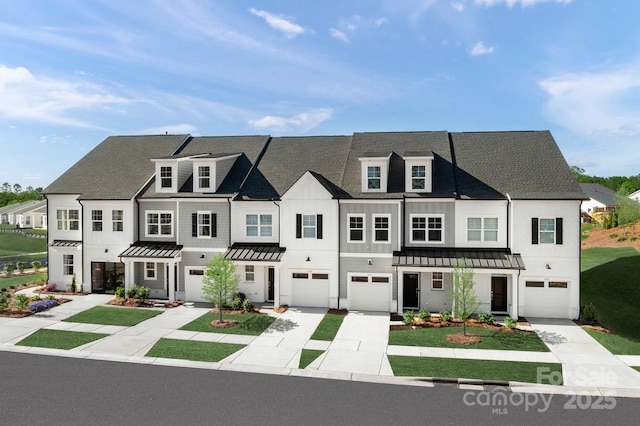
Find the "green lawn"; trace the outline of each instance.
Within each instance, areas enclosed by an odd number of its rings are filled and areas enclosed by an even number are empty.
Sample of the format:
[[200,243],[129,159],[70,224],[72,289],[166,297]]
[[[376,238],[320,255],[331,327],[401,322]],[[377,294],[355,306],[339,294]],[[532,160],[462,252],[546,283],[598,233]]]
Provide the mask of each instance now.
[[600,322],[618,335],[636,341],[640,341],[640,315],[638,315],[638,307],[640,303],[640,287],[638,279],[638,271],[640,271],[640,253],[632,248],[593,248],[582,251],[581,298],[581,305],[591,302],[595,305],[600,317]]
[[300,369],[304,369],[311,363],[325,352],[321,350],[317,350],[303,349],[301,355],[299,366]]
[[593,224],[584,224],[582,225],[581,226],[581,240],[584,240],[590,236],[584,232],[595,228],[595,225]]
[[246,346],[239,344],[231,344],[212,342],[207,342],[188,340],[161,338],[144,356],[152,357],[180,359],[198,361],[217,362],[236,352]]
[[311,339],[315,340],[332,341],[337,333],[344,319],[344,315],[326,314],[321,321],[311,337]]
[[105,337],[109,336],[108,334],[81,332],[58,330],[41,329],[15,344],[23,346],[63,349],[68,350]]
[[19,285],[32,283],[41,281],[46,280],[46,274],[42,274],[28,275],[21,275],[17,274],[12,277],[8,278],[0,278],[0,288],[8,288],[13,285],[14,287]]
[[[453,378],[516,381],[537,383],[538,367],[548,368],[543,377],[549,377],[550,372],[556,371],[562,373],[561,364],[505,361],[471,360],[465,359],[395,356],[388,355],[388,358],[395,376]],[[542,383],[548,383],[544,379]]]
[[47,238],[28,238],[19,233],[10,233],[0,232],[0,256],[7,256],[16,254],[33,253],[47,252]]
[[162,313],[162,311],[145,308],[126,308],[114,307],[96,306],[65,319],[64,321],[71,322],[109,325],[124,326],[133,326],[139,323]]
[[395,345],[452,348],[492,349],[503,350],[513,350],[549,352],[548,348],[540,339],[536,333],[515,333],[496,331],[483,328],[467,327],[467,333],[476,334],[483,336],[483,342],[471,346],[458,344],[447,341],[446,336],[449,334],[462,332],[462,327],[444,327],[440,328],[421,328],[405,330],[391,330],[389,334],[389,345]]
[[640,342],[636,341],[614,334],[609,334],[595,330],[586,329],[585,331],[612,353],[616,355],[640,355]]
[[230,334],[253,335],[259,335],[270,325],[274,322],[276,318],[263,314],[223,314],[224,319],[231,319],[239,321],[239,324],[230,328],[212,328],[210,324],[214,320],[220,318],[218,313],[209,312],[180,328],[182,330],[202,332],[210,332]]

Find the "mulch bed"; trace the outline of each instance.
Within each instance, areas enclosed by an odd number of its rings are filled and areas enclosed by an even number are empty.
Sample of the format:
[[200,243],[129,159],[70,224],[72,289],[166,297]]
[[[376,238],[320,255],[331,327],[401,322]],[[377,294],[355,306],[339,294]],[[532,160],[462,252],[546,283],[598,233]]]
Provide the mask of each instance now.
[[235,320],[225,320],[221,321],[219,320],[215,320],[211,322],[211,327],[214,328],[223,328],[221,329],[231,328],[239,324],[239,321]]
[[[33,312],[27,309],[19,311],[20,310],[8,310],[0,312],[0,317],[17,318],[22,318],[27,317],[39,312]],[[58,305],[52,307],[46,310],[40,312],[45,312],[48,310],[60,305],[71,301],[71,299],[57,298],[55,299],[58,303]],[[30,301],[29,305],[36,302]]]
[[328,312],[329,314],[346,316],[349,312],[347,309],[329,309]]
[[[443,321],[438,318],[432,318],[428,320],[423,320],[416,317],[413,323],[414,324],[390,325],[390,330],[405,330],[421,328],[431,328],[452,327],[459,328],[463,327],[463,323],[459,320]],[[481,328],[508,333],[530,333],[530,331],[515,329],[517,328],[510,328],[497,323],[491,324],[481,323],[475,319],[467,320],[467,327],[477,328]]]
[[141,300],[130,298],[114,298],[107,302],[106,304],[110,305],[132,307],[151,308],[156,307],[157,303],[162,303],[164,308],[172,308],[180,306],[184,304],[184,301],[162,302],[158,302],[150,300]]
[[282,313],[286,312],[288,309],[288,305],[281,305],[277,307],[275,307],[273,308],[274,312],[281,314]]
[[463,333],[453,333],[446,336],[447,341],[458,344],[466,345],[470,345],[479,343],[483,341],[483,339],[481,336],[473,334],[468,334],[464,335]]
[[574,320],[573,322],[580,326],[581,328],[585,329],[589,329],[599,331],[608,334],[614,334],[613,331],[612,331],[601,325],[595,324],[586,324],[579,320]]

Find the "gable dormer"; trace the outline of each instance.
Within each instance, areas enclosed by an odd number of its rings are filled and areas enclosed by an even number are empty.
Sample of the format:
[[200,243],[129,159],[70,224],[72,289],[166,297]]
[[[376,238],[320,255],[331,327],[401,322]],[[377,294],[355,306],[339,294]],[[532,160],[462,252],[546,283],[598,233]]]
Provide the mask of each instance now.
[[362,192],[387,192],[387,188],[389,171],[389,165],[391,153],[364,153],[359,159],[361,163],[361,188]]
[[236,160],[241,154],[205,154],[192,157],[193,192],[210,193],[216,192],[222,182],[226,177]]
[[415,192],[428,193],[432,192],[432,180],[433,162],[434,156],[432,152],[406,152],[403,157],[405,164],[405,192]]
[[156,175],[155,185],[157,193],[177,193],[180,187],[183,185],[190,175],[191,171],[191,160],[187,157],[166,157],[168,158],[151,159],[155,163]]

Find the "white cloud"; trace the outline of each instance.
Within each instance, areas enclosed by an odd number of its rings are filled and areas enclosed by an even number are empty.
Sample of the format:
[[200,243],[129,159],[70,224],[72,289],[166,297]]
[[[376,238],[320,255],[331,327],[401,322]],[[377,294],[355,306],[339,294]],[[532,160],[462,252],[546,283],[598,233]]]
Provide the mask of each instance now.
[[263,18],[267,23],[270,26],[274,29],[283,33],[289,38],[293,38],[306,32],[307,30],[303,27],[283,17],[274,15],[268,12],[262,10],[258,10],[254,8],[250,8],[249,10],[251,14]]
[[44,122],[75,127],[96,128],[101,128],[85,120],[72,118],[73,113],[110,109],[116,106],[131,104],[131,100],[110,93],[105,88],[95,84],[74,82],[34,76],[29,70],[23,67],[11,68],[0,64],[0,117],[29,120],[36,122]]
[[378,27],[380,27],[388,23],[388,19],[386,18],[378,18],[373,21],[373,26],[377,28]]
[[331,118],[333,114],[333,110],[329,108],[320,108],[307,113],[298,114],[290,117],[274,116],[267,116],[254,120],[249,120],[249,125],[255,129],[261,131],[273,131],[277,132],[288,131],[294,131],[303,133],[314,128],[323,122]]
[[465,4],[459,1],[452,1],[450,4],[455,10],[459,12],[463,12],[465,9]]
[[491,46],[489,47],[485,46],[483,42],[482,41],[478,42],[468,51],[471,56],[476,56],[485,55],[493,53],[495,49]]
[[350,39],[348,37],[344,32],[334,28],[330,28],[329,31],[330,35],[334,38],[345,43],[350,43]]
[[640,103],[637,95],[640,90],[640,62],[612,69],[594,72],[568,73],[547,78],[539,82],[540,88],[545,91],[548,97],[546,105],[546,112],[551,120],[581,135],[598,137],[607,136],[635,137],[640,136]]
[[574,0],[475,0],[475,4],[487,7],[490,7],[504,4],[509,7],[513,7],[518,4],[522,7],[532,7],[538,4],[542,3],[546,3],[550,2],[562,4],[570,4]]
[[190,124],[186,123],[180,123],[178,124],[174,124],[144,129],[137,133],[142,134],[150,134],[154,135],[161,134],[190,134],[196,132],[196,127]]

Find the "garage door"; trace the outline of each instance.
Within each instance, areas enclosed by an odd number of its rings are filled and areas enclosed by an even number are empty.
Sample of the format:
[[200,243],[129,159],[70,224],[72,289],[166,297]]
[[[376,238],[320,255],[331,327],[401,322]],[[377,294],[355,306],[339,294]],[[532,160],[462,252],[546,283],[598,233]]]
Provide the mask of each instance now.
[[569,318],[569,283],[565,281],[542,281],[526,280],[523,295],[523,312],[520,313],[526,317],[557,318]]
[[390,308],[391,292],[391,277],[387,276],[363,275],[351,275],[349,279],[349,306],[351,310],[389,312]]
[[185,269],[185,297],[186,301],[193,302],[209,302],[202,296],[202,287],[204,275],[204,267],[195,267],[191,268],[187,267]]
[[325,273],[293,273],[291,284],[291,298],[293,306],[310,307],[329,307],[329,274]]

